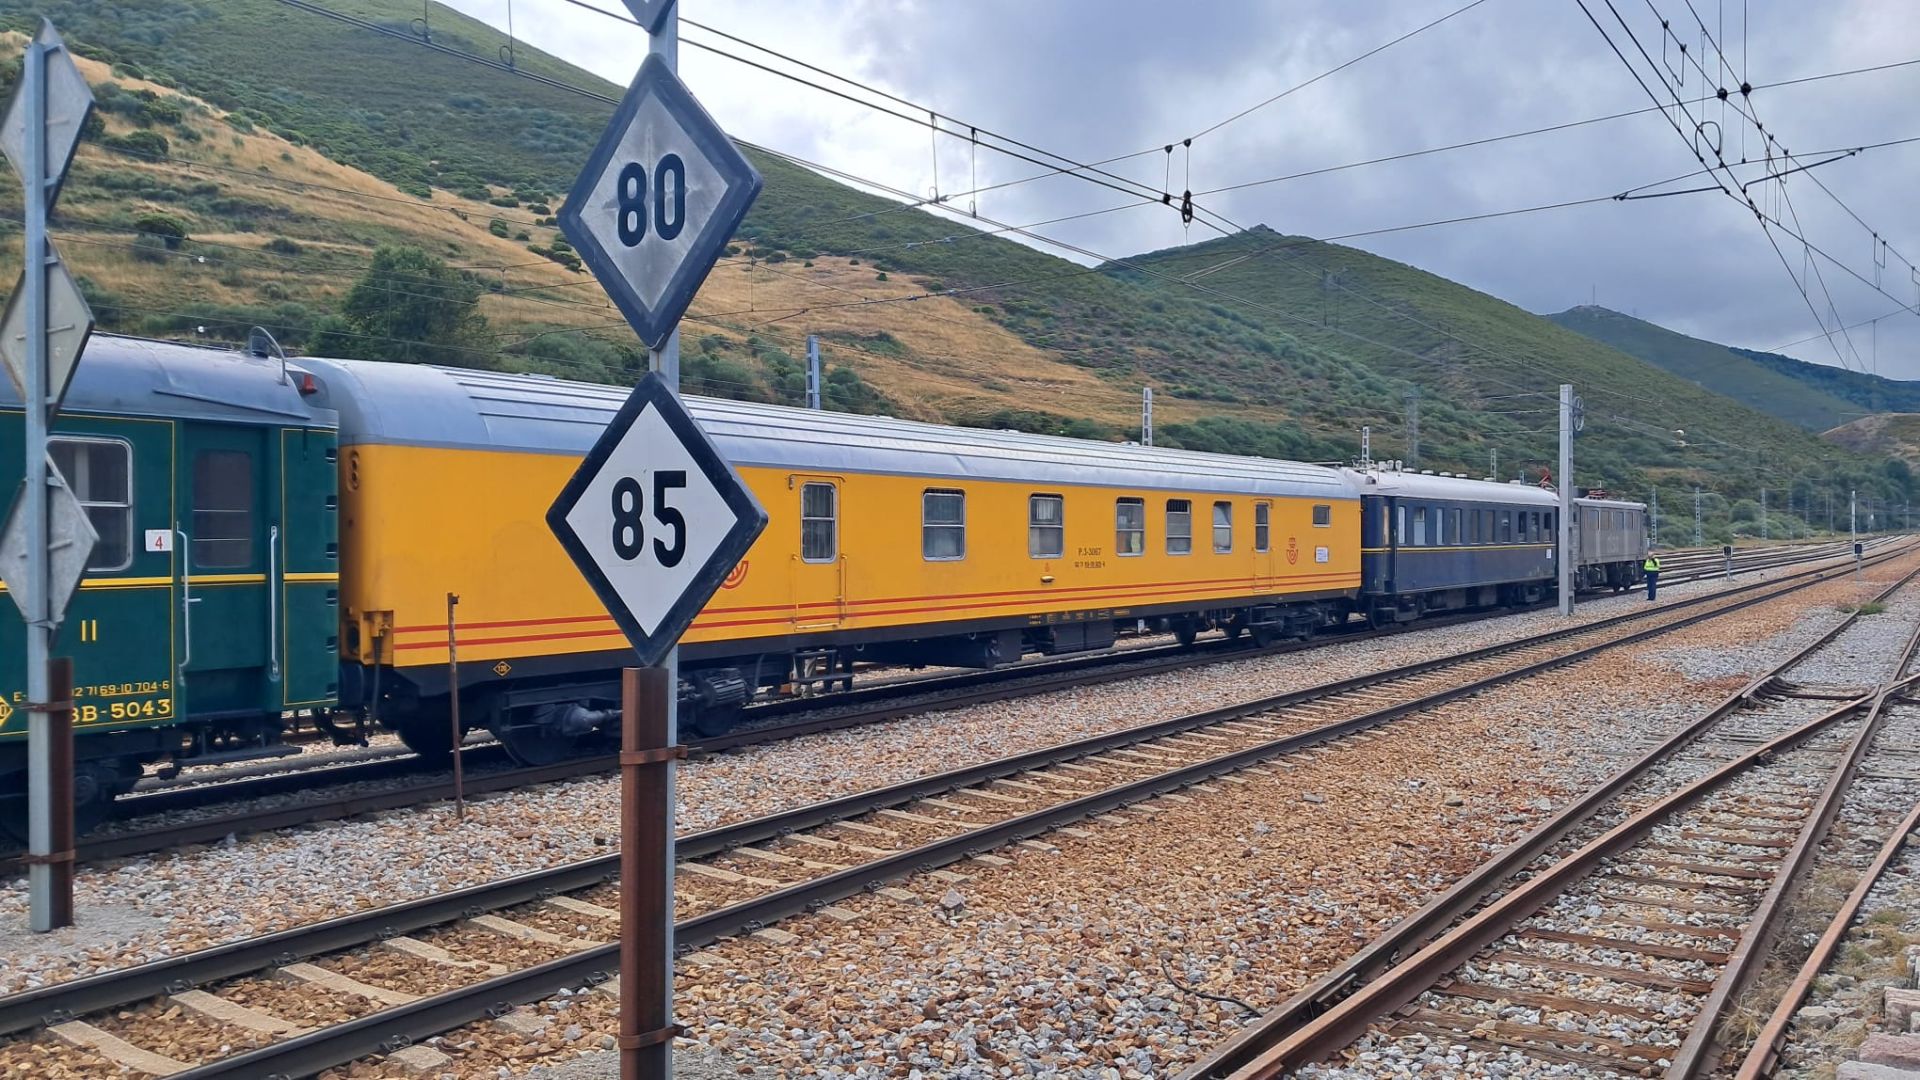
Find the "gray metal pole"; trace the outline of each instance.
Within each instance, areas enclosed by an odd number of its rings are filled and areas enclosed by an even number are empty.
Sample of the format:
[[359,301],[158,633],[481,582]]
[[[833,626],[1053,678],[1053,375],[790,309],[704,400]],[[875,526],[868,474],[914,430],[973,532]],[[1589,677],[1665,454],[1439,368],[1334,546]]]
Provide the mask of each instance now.
[[1657,547],[1660,542],[1660,514],[1657,486],[1652,489],[1650,509],[1652,532],[1652,542]]
[[[26,119],[25,236],[24,268],[28,360],[25,392],[24,507],[27,544],[26,694],[30,712],[28,750],[29,854],[45,857],[53,853],[52,744],[48,713],[35,710],[47,704],[50,647],[47,440],[48,357],[47,274],[49,251],[47,241],[46,53],[36,38],[26,47],[23,71]],[[54,866],[39,860],[29,868],[30,928],[36,933],[55,929]]]
[[821,367],[818,338],[810,333],[807,338],[807,356],[808,360],[806,394],[806,408],[813,410],[822,409],[821,396]]
[[1767,511],[1767,489],[1762,487],[1760,491],[1760,498],[1759,502],[1760,508],[1759,520],[1761,537],[1764,541],[1770,539],[1769,526]]
[[1573,496],[1572,461],[1573,439],[1573,388],[1571,384],[1561,384],[1559,401],[1559,451],[1558,582],[1559,608],[1561,616],[1572,616],[1574,603],[1574,557],[1572,540],[1573,530],[1572,510]]
[[[674,957],[674,931],[676,850],[674,809],[677,805],[677,769],[671,761],[666,766],[666,797],[667,819],[657,827],[664,829],[664,894],[657,909],[666,913],[662,930],[666,937],[665,957]],[[678,727],[679,647],[675,646],[661,665],[666,671],[665,716],[665,738],[667,746],[679,746]],[[677,325],[662,347],[650,355],[650,368],[661,373],[676,398],[680,396],[680,331]],[[678,12],[676,3],[656,34],[650,35],[649,52],[658,56],[677,73],[678,37]],[[667,1039],[643,1051],[643,1076],[670,1079],[673,1074],[673,1039]],[[659,974],[658,992],[667,1004],[666,1014],[670,1019],[673,988],[672,965],[670,961]]]
[[1149,386],[1143,388],[1141,422],[1141,442],[1143,446],[1152,447],[1154,442],[1153,389]]
[[1702,510],[1702,496],[1701,489],[1696,485],[1694,501],[1694,519],[1693,542],[1695,547],[1703,547]]
[[1850,514],[1850,538],[1854,540],[1858,539],[1858,513],[1857,490],[1850,490],[1849,510]]

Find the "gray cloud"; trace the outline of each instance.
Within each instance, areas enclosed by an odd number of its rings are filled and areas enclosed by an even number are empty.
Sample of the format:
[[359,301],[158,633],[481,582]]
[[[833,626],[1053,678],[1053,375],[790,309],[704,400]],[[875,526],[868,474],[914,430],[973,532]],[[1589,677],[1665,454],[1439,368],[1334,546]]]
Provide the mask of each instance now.
[[[1455,0],[1370,4],[1323,0],[1276,3],[928,3],[711,0],[689,6],[684,14],[978,124],[1087,161],[1177,141],[1457,6]],[[1206,189],[1640,107],[1650,102],[1572,0],[1494,0],[1256,112],[1167,155],[1158,151],[1111,167],[1146,184]],[[1718,193],[1571,208],[1347,241],[1546,313],[1589,300],[1714,340],[1766,349],[1818,333],[1817,324],[1751,213]],[[1202,204],[1238,223],[1321,237],[1608,194],[1698,168],[1684,139],[1652,113],[1540,137],[1208,196]],[[716,116],[736,135],[920,194],[937,179],[928,131],[686,47],[682,72]],[[1717,34],[1723,7],[1731,62],[1757,84],[1920,56],[1920,19],[1907,0],[1824,2],[1694,0]],[[1920,87],[1920,67],[1755,93],[1752,107],[1795,153],[1920,135],[1910,105]],[[1920,208],[1911,197],[1920,144],[1868,152],[1813,174],[1906,255],[1920,260]],[[532,42],[619,82],[629,77],[645,47],[638,32],[549,0],[530,18],[520,0],[516,27]],[[1876,277],[1870,235],[1806,175],[1764,204],[1869,281]],[[1107,255],[1124,255],[1215,235],[1155,205],[1048,228],[1046,232]],[[1058,177],[979,195],[979,211],[1008,222],[1033,222],[1126,202],[1124,195]],[[1812,266],[1819,265],[1840,322],[1860,322],[1898,305],[1776,231],[1792,273],[1803,276],[1829,327],[1837,325]],[[1034,166],[941,139],[937,180],[943,193],[1030,176]],[[1879,372],[1920,379],[1920,316],[1899,312],[1877,324]],[[1761,141],[1730,111],[1711,101],[1695,114],[1726,122],[1725,153],[1761,156]],[[1645,1],[1615,0],[1658,62],[1658,28]],[[1863,326],[1838,346],[1849,366],[1871,367],[1873,331]],[[1912,304],[1917,290],[1897,259],[1879,275],[1886,290]],[[505,0],[454,0],[456,6],[502,26]],[[1838,362],[1824,337],[1785,350],[1813,362]],[[1653,0],[1678,26],[1692,19],[1679,0]],[[1751,10],[1751,31],[1740,34],[1740,6]],[[1687,91],[1700,90],[1700,72],[1687,71]]]

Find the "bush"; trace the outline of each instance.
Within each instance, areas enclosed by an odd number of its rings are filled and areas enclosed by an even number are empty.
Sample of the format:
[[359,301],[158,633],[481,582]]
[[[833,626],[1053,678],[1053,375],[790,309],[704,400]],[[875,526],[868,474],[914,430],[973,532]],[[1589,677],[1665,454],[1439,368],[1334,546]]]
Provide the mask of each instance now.
[[170,248],[166,238],[150,233],[143,233],[136,237],[131,250],[132,257],[137,261],[153,263],[163,263],[168,261]]
[[263,245],[263,249],[273,253],[292,256],[301,254],[305,251],[304,246],[286,237],[274,236]]
[[140,130],[118,137],[110,136],[99,141],[103,148],[137,157],[151,159],[165,159],[170,153],[170,143],[166,137],[154,131]]
[[514,239],[521,242],[525,242],[530,241],[531,237],[529,232],[522,230],[514,234]]
[[508,196],[499,196],[487,198],[487,202],[491,205],[508,208],[515,208],[521,205],[518,199],[510,195]]
[[473,280],[448,266],[444,261],[415,247],[383,246],[377,249],[367,271],[342,300],[341,313],[352,330],[366,337],[352,347],[355,355],[409,362],[443,363],[469,367],[482,365],[486,358],[475,350],[485,349],[486,320],[475,304],[483,289]]
[[490,220],[488,228],[491,234],[498,237],[504,238],[509,235],[509,228],[505,221],[495,218]]
[[231,128],[243,133],[252,133],[255,129],[255,125],[244,112],[237,111],[227,114],[225,121]]
[[878,281],[884,282],[889,280],[888,272],[880,271],[875,274],[875,280]]
[[185,223],[170,215],[155,213],[140,215],[134,222],[134,229],[142,238],[153,237],[161,241],[168,250],[177,250],[188,235]]

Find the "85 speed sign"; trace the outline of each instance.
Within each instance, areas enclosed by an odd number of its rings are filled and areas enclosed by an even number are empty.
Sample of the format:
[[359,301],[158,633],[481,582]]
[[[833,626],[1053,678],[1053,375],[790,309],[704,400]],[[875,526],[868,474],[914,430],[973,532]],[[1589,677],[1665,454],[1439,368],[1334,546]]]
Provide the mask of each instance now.
[[658,664],[765,526],[768,516],[657,372],[640,381],[547,513],[548,524],[633,645],[642,666]]

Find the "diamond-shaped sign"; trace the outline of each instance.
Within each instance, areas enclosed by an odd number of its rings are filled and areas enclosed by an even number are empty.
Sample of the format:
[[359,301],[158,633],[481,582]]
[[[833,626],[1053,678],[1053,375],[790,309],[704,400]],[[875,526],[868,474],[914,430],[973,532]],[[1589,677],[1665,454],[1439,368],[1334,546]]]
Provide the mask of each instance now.
[[[49,417],[57,410],[94,326],[92,312],[73,277],[56,255],[47,277],[48,379],[46,389]],[[0,356],[17,390],[25,401],[28,365],[26,285],[24,271],[0,316]]]
[[760,176],[658,55],[647,58],[558,214],[559,227],[647,346],[657,348],[666,340],[763,185]]
[[640,25],[650,34],[657,34],[669,14],[673,12],[677,5],[677,0],[622,0]]
[[[35,42],[45,49],[46,122],[44,176],[54,181],[48,190],[47,206],[52,207],[79,141],[83,126],[94,104],[92,92],[51,23],[44,21]],[[27,139],[30,128],[24,84],[17,87],[0,124],[0,147],[24,183],[30,182],[27,173]]]
[[642,666],[658,664],[766,525],[767,514],[657,372],[642,378],[547,513],[548,524],[635,648]]
[[[62,621],[70,600],[81,580],[98,536],[78,498],[74,495],[51,458],[47,461],[48,481],[47,519],[50,544],[48,612],[55,625]],[[0,578],[25,618],[31,618],[26,609],[27,554],[28,546],[24,491],[17,495],[0,536]]]

